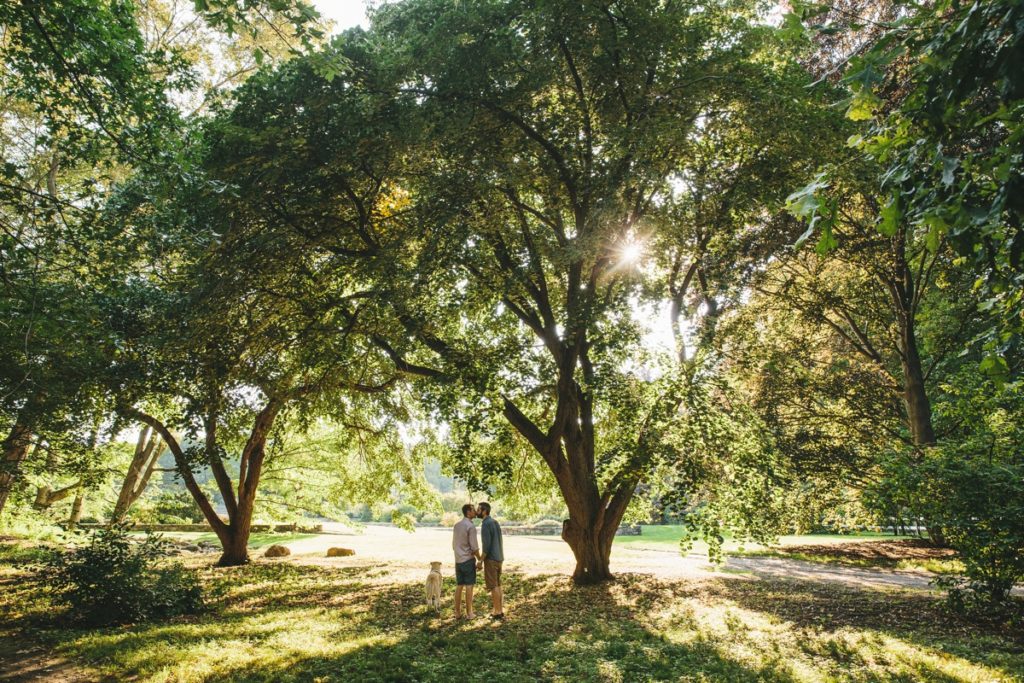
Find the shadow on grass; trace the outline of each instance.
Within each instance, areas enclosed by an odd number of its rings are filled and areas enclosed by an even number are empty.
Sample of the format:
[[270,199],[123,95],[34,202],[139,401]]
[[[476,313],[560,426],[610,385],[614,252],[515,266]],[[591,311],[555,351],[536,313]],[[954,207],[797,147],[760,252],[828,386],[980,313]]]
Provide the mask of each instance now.
[[[447,613],[437,616],[423,606],[422,588],[414,584],[378,586],[332,600],[331,605],[347,616],[358,615],[365,644],[343,653],[316,657],[296,651],[255,666],[247,662],[218,672],[216,679],[239,681],[423,681],[471,679],[502,681],[564,680],[569,681],[608,681],[674,680],[691,677],[733,681],[794,681],[793,677],[779,666],[749,667],[721,652],[714,643],[698,638],[685,644],[674,643],[637,619],[632,606],[611,586],[571,589],[561,577],[506,577],[506,600],[513,607],[506,622],[495,622],[483,615],[484,599],[477,598],[478,619],[455,623]],[[300,604],[295,595],[267,596],[264,609],[283,604]],[[445,596],[450,600],[453,585],[445,585]]]
[[[634,609],[613,587],[570,588],[561,577],[506,577],[506,596],[513,609],[503,624],[482,616],[473,621],[454,622],[448,612],[437,616],[423,605],[422,587],[415,584],[371,585],[357,568],[316,568],[281,564],[245,567],[215,579],[222,592],[209,615],[170,622],[89,631],[52,626],[39,634],[64,655],[93,663],[110,679],[133,677],[177,678],[174,667],[186,667],[191,680],[272,681],[429,681],[485,678],[496,681],[569,680],[662,680],[706,676],[713,680],[747,681],[768,680],[795,681],[781,666],[750,667],[734,660],[708,640],[697,638],[685,644],[674,643],[635,618]],[[479,593],[475,604],[481,615],[487,610]],[[445,597],[450,605],[453,585],[445,584]]]
[[[572,589],[562,576],[505,576],[509,619],[501,624],[482,617],[472,622],[454,622],[449,611],[437,616],[423,605],[423,587],[415,583],[387,583],[380,571],[359,567],[320,567],[262,563],[239,568],[203,572],[212,597],[208,614],[161,623],[89,631],[72,628],[30,610],[14,615],[23,625],[37,625],[36,636],[67,657],[94,664],[103,680],[358,681],[418,681],[486,679],[497,681],[644,681],[653,680],[804,681],[808,666],[825,670],[830,680],[966,681],[971,673],[951,674],[940,661],[947,654],[1013,676],[1021,671],[1020,640],[951,619],[934,596],[868,591],[805,582],[722,579],[697,582],[661,581],[642,576],[623,576],[614,584]],[[907,644],[909,654],[889,653],[890,637]],[[445,604],[450,607],[454,587],[449,576],[444,588]],[[477,612],[485,612],[486,593],[476,599]]]
[[[1019,680],[1024,673],[1024,629],[1019,625],[986,620],[956,614],[948,609],[942,596],[914,590],[881,590],[863,589],[832,583],[800,580],[744,581],[719,580],[708,585],[708,600],[729,600],[739,607],[784,621],[797,631],[831,636],[843,632],[866,632],[885,649],[881,639],[886,636],[935,651],[940,657],[951,656],[1000,671],[1012,680]],[[801,647],[812,656],[839,661],[856,661],[856,653],[843,650],[841,639],[825,637],[820,639],[808,638]],[[932,670],[926,680],[960,680]]]

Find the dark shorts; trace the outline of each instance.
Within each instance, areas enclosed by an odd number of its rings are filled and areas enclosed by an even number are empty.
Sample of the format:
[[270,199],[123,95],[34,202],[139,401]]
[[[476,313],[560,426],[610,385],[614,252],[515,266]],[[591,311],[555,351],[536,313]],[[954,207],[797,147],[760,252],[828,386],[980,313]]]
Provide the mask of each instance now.
[[455,564],[455,573],[457,585],[475,585],[476,581],[476,559],[471,559],[464,562]]

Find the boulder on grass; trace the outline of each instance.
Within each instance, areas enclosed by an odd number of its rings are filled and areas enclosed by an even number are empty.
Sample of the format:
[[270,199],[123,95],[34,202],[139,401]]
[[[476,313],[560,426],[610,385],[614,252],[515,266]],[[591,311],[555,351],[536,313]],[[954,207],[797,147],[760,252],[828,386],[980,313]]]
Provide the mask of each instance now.
[[275,544],[268,547],[264,554],[264,557],[273,558],[289,556],[291,553],[290,549],[284,546]]
[[327,553],[327,557],[340,557],[351,556],[355,555],[355,551],[352,549],[337,547],[333,547],[328,549]]

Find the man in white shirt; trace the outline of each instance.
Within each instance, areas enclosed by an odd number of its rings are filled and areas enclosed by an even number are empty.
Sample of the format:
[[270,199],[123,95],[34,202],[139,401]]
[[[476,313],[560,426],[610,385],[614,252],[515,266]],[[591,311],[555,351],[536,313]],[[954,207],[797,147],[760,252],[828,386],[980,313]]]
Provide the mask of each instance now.
[[481,559],[477,537],[477,530],[472,520],[476,515],[476,510],[472,504],[465,504],[462,509],[464,518],[454,525],[452,546],[455,554],[455,570],[456,580],[455,603],[455,618],[459,619],[462,615],[462,597],[465,593],[465,612],[467,617],[471,619],[475,618],[473,607],[473,594],[476,581],[476,562]]

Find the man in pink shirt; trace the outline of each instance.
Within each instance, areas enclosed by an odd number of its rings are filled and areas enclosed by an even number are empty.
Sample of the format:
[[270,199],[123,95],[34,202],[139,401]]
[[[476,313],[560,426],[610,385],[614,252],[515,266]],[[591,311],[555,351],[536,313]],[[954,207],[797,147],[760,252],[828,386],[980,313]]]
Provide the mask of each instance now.
[[453,540],[452,545],[455,556],[456,589],[455,594],[455,618],[459,619],[462,615],[462,598],[465,593],[465,612],[467,617],[471,619],[475,618],[473,606],[473,594],[476,581],[476,562],[482,559],[477,538],[477,530],[472,521],[476,514],[476,510],[472,504],[465,504],[462,509],[464,517],[453,527]]

